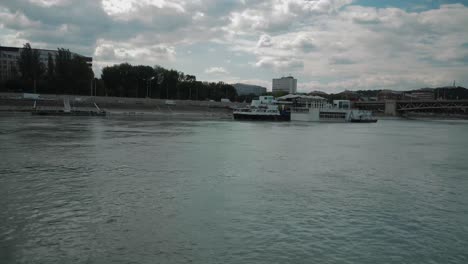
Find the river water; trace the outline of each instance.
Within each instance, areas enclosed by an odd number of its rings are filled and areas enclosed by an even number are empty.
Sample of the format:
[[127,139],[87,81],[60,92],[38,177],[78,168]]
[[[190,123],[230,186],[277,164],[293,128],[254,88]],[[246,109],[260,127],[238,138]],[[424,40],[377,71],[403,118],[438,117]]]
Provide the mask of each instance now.
[[0,123],[0,263],[468,263],[468,122],[382,120],[375,124],[268,123],[260,122],[157,120],[124,117],[102,118],[38,117],[25,115],[1,115]]

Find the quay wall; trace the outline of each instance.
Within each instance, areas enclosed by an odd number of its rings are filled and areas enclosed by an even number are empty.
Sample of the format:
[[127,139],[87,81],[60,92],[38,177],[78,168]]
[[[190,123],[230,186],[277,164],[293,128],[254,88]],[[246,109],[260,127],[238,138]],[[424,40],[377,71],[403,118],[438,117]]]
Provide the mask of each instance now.
[[110,97],[92,96],[62,95],[41,94],[38,99],[27,99],[20,93],[0,93],[0,111],[15,112],[30,112],[34,111],[34,106],[36,103],[36,109],[47,110],[52,110],[63,109],[63,98],[68,97],[72,108],[78,110],[89,110],[94,108],[94,102],[101,110],[105,110],[109,115],[156,115],[187,116],[194,117],[198,116],[209,117],[232,118],[232,108],[247,106],[245,103],[184,100],[171,100],[161,99],[139,98]]

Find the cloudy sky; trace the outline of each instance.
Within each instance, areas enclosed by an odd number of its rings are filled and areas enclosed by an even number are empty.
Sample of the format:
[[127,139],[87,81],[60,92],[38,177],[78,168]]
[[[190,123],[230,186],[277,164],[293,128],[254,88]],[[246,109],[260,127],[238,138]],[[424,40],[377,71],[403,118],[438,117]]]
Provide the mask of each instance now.
[[319,90],[329,92],[364,89],[393,89],[397,90],[448,85],[454,81],[468,88],[468,1],[440,0],[217,0],[0,0],[0,46],[20,46],[29,41],[33,47],[54,49],[64,47],[87,56],[93,56],[95,74],[100,75],[102,67],[123,62],[148,65],[159,65],[196,75],[199,80],[252,83],[265,86],[271,89],[271,78],[291,75],[297,78],[299,91]]

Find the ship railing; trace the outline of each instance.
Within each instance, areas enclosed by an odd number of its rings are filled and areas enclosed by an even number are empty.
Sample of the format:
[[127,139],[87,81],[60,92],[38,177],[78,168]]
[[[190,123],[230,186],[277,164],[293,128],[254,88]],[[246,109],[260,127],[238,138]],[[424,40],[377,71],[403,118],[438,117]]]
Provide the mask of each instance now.
[[232,111],[234,112],[249,112],[252,110],[249,108],[237,108]]

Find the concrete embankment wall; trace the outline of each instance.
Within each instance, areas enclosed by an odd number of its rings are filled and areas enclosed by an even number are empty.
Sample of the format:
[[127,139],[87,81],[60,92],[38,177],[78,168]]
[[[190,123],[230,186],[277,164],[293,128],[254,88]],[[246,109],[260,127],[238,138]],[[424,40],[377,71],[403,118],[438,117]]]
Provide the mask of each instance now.
[[235,103],[204,101],[182,100],[150,99],[146,98],[101,97],[93,96],[57,95],[41,94],[38,99],[30,99],[24,98],[23,94],[13,93],[0,93],[0,111],[32,111],[36,101],[36,108],[47,110],[49,109],[56,110],[63,107],[63,98],[68,97],[72,108],[79,110],[87,110],[94,108],[94,102],[101,109],[106,111],[110,114],[125,114],[136,115],[150,114],[161,115],[167,114],[176,115],[195,115],[212,116],[216,115],[229,117],[233,108],[247,105],[243,103]]

